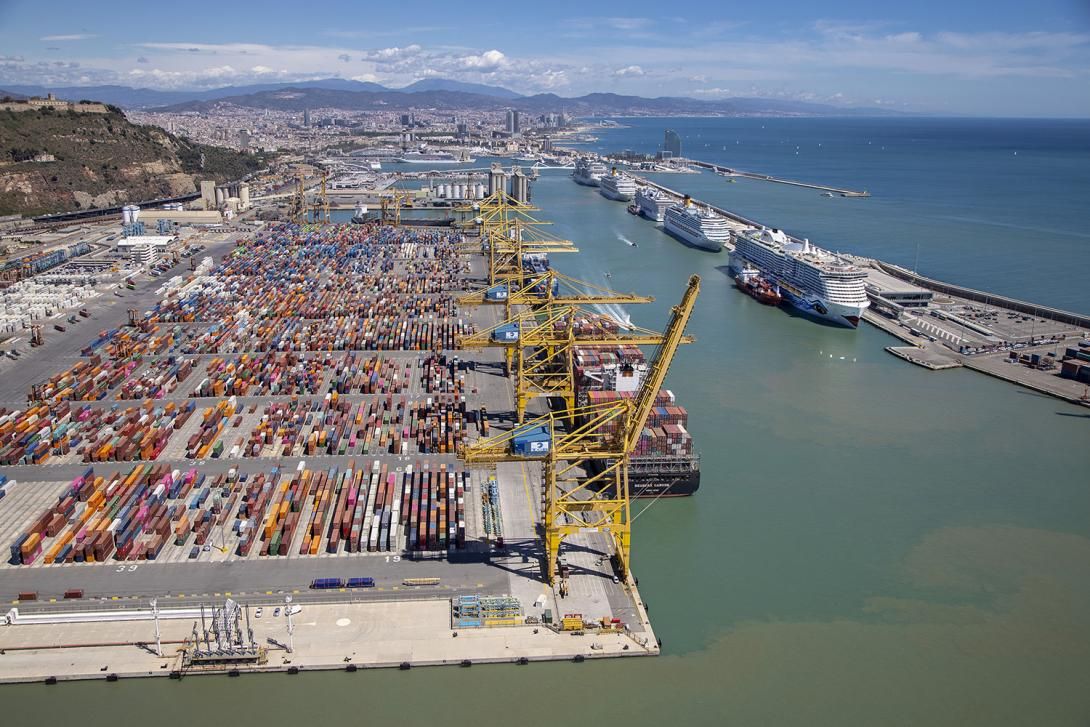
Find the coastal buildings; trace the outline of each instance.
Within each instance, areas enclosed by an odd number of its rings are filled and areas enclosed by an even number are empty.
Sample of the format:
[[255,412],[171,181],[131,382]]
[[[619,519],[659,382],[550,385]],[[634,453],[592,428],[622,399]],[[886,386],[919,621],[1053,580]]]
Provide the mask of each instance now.
[[682,147],[680,135],[675,131],[671,129],[666,129],[664,133],[664,139],[662,153],[663,158],[676,158],[682,156]]

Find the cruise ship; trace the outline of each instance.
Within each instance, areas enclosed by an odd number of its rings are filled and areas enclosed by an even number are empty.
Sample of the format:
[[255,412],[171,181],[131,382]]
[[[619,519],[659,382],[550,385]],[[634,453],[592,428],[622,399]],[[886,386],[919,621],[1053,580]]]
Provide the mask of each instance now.
[[663,219],[663,227],[664,231],[692,246],[708,251],[719,252],[725,242],[730,241],[731,231],[725,218],[706,208],[698,208],[687,194],[682,203],[673,205],[666,209]]
[[673,204],[673,200],[664,193],[653,187],[647,186],[637,190],[634,198],[640,215],[657,222],[663,222],[665,211]]
[[437,152],[419,151],[407,151],[400,157],[399,161],[406,163],[437,163],[441,164],[472,163],[476,159],[468,158],[460,159],[449,152],[441,151]]
[[631,201],[636,191],[636,185],[634,180],[627,175],[618,172],[614,166],[608,174],[603,176],[599,183],[599,191],[601,195],[609,199],[620,201]]
[[576,161],[575,168],[572,177],[575,182],[587,186],[599,186],[600,181],[606,172],[606,168],[601,162],[593,161],[585,156]]
[[752,265],[778,287],[784,300],[798,310],[817,319],[852,328],[857,327],[862,314],[869,304],[864,285],[866,273],[844,258],[811,244],[808,240],[795,241],[780,230],[763,228],[737,234],[729,266],[730,271],[735,277]]

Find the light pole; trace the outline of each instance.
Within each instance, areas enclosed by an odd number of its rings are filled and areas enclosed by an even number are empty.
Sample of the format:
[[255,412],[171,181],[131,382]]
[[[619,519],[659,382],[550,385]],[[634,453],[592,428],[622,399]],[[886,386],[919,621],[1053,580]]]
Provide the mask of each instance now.
[[294,650],[293,631],[292,610],[291,608],[292,598],[290,594],[285,597],[285,604],[289,642],[288,652],[293,654]]
[[154,621],[156,642],[156,653],[158,657],[162,658],[161,640],[159,618],[159,612],[157,604],[157,599],[152,599],[150,604],[152,608]]

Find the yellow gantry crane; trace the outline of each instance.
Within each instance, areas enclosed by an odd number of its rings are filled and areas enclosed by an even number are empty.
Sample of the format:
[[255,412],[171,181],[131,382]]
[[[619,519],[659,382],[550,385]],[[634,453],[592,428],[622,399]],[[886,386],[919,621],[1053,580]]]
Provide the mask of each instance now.
[[[523,288],[516,289],[506,284],[464,295],[459,300],[459,304],[508,303],[508,315],[500,323],[459,339],[460,348],[504,347],[508,368],[514,373],[518,422],[524,421],[527,407],[533,398],[561,397],[569,409],[575,408],[574,354],[576,346],[658,345],[663,341],[660,333],[628,324],[623,326],[613,319],[585,307],[592,305],[650,303],[653,297],[618,292],[571,278],[551,269],[526,281]],[[523,306],[518,312],[512,312],[512,305]]]
[[296,179],[296,189],[290,200],[288,216],[291,221],[296,224],[301,225],[306,223],[308,206],[306,197],[304,179],[303,175],[299,173]]
[[321,179],[318,195],[314,200],[311,206],[310,222],[328,224],[330,221],[330,205],[328,197],[328,173],[323,173]]
[[635,398],[579,407],[566,412],[576,423],[562,432],[564,417],[550,413],[527,422],[505,433],[479,441],[462,449],[459,455],[469,464],[535,460],[543,462],[545,500],[544,524],[548,580],[555,585],[560,545],[567,536],[582,532],[606,532],[612,537],[618,572],[627,580],[631,559],[631,520],[628,475],[629,456],[636,446],[677,349],[687,338],[684,332],[699,293],[700,277],[693,275],[680,303],[672,309],[671,318],[651,359],[647,374]]
[[401,223],[401,211],[403,207],[412,207],[412,196],[410,192],[396,191],[389,195],[382,196],[380,201],[381,209],[381,224],[386,225],[399,226]]
[[456,211],[473,215],[470,219],[459,224],[464,229],[475,229],[481,241],[479,249],[475,243],[466,243],[465,251],[472,253],[483,251],[488,261],[488,283],[493,285],[501,281],[515,280],[518,284],[524,277],[523,255],[551,253],[578,252],[570,240],[561,239],[541,229],[551,223],[534,218],[530,213],[539,210],[531,205],[519,202],[501,189],[491,195],[471,205],[456,208]]

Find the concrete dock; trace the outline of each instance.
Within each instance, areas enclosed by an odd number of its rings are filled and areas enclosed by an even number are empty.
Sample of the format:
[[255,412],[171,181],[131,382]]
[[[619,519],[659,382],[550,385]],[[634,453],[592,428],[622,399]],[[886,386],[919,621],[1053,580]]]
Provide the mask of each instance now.
[[[656,642],[632,633],[587,631],[580,636],[534,625],[451,630],[450,603],[445,599],[406,602],[306,604],[293,617],[293,634],[289,634],[283,613],[277,618],[269,607],[260,618],[251,618],[254,637],[263,650],[262,663],[229,666],[241,673],[329,670],[408,667],[586,659],[658,654]],[[52,678],[63,680],[99,680],[225,672],[227,668],[206,669],[184,667],[181,653],[193,630],[193,621],[185,619],[160,619],[161,656],[157,655],[154,625],[151,620],[14,626],[0,627],[0,683],[39,682]]]

